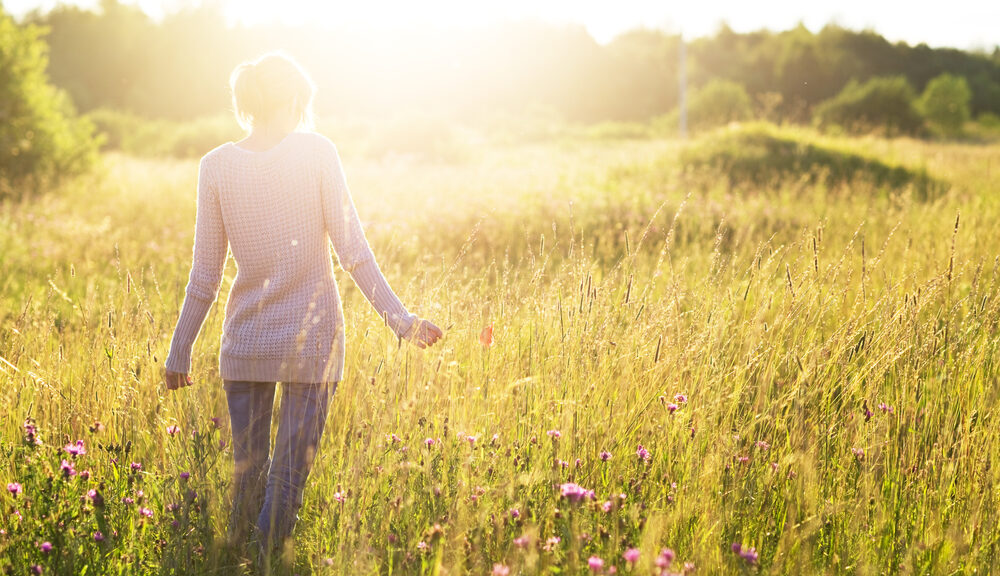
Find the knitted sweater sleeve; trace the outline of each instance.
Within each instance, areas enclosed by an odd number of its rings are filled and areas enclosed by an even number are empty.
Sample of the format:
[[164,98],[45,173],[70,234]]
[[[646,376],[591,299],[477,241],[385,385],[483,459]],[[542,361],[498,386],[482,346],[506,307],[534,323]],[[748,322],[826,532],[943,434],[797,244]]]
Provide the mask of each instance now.
[[407,338],[416,316],[409,313],[389,285],[381,271],[370,248],[354,205],[336,148],[331,145],[329,149],[330,154],[324,162],[324,175],[322,187],[324,216],[325,224],[341,267],[351,275],[355,283],[386,323],[399,338]]
[[204,158],[200,164],[197,194],[197,210],[192,264],[183,305],[165,364],[167,369],[179,373],[186,373],[190,371],[192,347],[210,308],[218,296],[228,251],[228,239],[222,217],[218,194]]

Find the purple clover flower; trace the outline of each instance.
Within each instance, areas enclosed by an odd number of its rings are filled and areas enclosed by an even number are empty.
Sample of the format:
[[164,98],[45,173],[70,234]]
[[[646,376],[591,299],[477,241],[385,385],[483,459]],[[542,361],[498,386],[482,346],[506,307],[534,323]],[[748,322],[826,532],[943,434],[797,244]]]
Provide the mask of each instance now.
[[561,485],[560,488],[561,496],[572,502],[579,502],[583,500],[591,500],[595,498],[595,494],[594,491],[585,489],[577,484],[572,482],[568,482]]
[[749,564],[757,564],[759,557],[757,552],[754,547],[744,549],[739,542],[734,542],[731,547],[732,551]]
[[596,556],[591,556],[588,560],[588,566],[592,572],[601,572],[604,566],[604,561],[600,557]]
[[646,449],[643,445],[639,444],[636,453],[640,461],[646,462],[650,460],[651,456],[650,452]]
[[65,452],[66,452],[72,456],[77,456],[86,454],[86,451],[83,440],[77,440],[75,444],[67,444],[64,448]]

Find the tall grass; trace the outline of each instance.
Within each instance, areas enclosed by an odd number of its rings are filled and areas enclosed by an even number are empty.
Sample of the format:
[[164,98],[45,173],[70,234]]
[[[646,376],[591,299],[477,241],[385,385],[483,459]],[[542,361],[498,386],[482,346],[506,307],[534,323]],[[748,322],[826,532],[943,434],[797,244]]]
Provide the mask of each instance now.
[[[441,346],[424,352],[396,343],[345,275],[339,276],[348,322],[347,374],[334,399],[323,445],[307,490],[291,573],[585,573],[593,556],[622,573],[659,574],[670,547],[673,572],[724,573],[987,574],[1000,568],[997,545],[996,346],[1000,307],[998,251],[991,238],[1000,212],[995,193],[996,147],[876,139],[826,140],[822,142],[928,173],[948,186],[930,199],[908,187],[882,190],[872,181],[828,184],[821,178],[782,178],[755,186],[732,186],[725,174],[684,171],[678,142],[649,140],[482,147],[458,163],[390,163],[342,151],[356,202],[383,268],[410,309],[448,328]],[[0,498],[0,570],[88,573],[224,573],[250,570],[249,560],[223,543],[230,466],[225,401],[215,366],[223,306],[233,268],[195,348],[193,388],[167,395],[159,372],[183,295],[193,231],[195,164],[110,156],[104,173],[33,201],[0,205],[0,482],[19,482],[23,491]],[[570,481],[595,494],[576,501],[561,492]],[[64,447],[82,439],[88,453],[73,457]],[[479,335],[488,324],[494,328],[493,346],[484,346]],[[640,549],[634,567],[622,555],[630,548]],[[79,473],[67,477],[63,459]]]

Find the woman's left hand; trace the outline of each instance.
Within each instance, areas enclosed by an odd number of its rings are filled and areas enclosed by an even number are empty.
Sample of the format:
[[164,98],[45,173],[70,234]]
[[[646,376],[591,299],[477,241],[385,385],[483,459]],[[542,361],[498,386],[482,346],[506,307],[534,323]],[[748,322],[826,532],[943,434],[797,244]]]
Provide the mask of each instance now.
[[165,377],[166,385],[168,390],[175,390],[195,384],[189,375],[170,371],[169,369],[165,369]]

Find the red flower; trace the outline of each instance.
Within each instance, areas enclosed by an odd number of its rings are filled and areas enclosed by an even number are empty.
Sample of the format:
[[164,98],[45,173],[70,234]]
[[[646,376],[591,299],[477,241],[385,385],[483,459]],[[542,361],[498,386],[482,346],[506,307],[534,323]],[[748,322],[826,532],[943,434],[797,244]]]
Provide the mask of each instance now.
[[493,335],[493,324],[491,323],[483,328],[479,336],[479,340],[483,347],[490,347],[494,344]]

